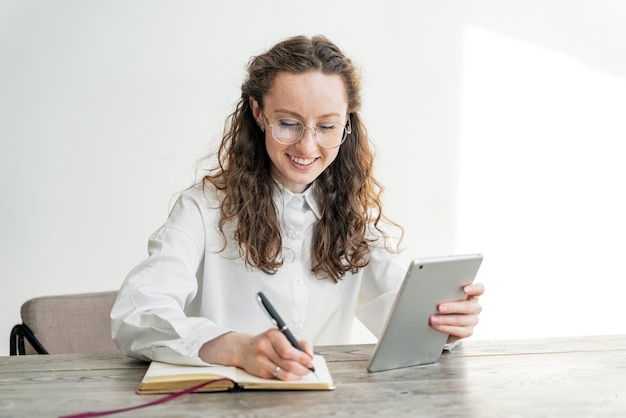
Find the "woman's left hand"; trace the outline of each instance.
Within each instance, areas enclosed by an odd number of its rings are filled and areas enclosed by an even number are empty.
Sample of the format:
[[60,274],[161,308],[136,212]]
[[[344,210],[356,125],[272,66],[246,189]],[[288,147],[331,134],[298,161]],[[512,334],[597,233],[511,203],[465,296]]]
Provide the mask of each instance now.
[[468,337],[472,335],[473,331],[479,320],[479,315],[482,310],[482,306],[478,302],[479,297],[484,293],[484,286],[479,283],[474,283],[464,287],[464,291],[467,296],[465,300],[454,302],[448,302],[438,305],[436,314],[431,315],[430,320],[431,327],[436,330],[450,335],[447,342],[451,343],[459,339]]

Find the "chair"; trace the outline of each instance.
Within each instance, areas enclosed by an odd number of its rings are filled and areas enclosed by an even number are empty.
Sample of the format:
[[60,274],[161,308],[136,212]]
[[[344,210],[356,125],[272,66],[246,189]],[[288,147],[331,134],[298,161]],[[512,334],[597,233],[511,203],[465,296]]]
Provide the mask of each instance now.
[[18,324],[12,329],[10,337],[10,355],[39,354],[107,353],[120,353],[112,338],[110,328],[110,313],[116,297],[117,291],[104,292],[40,297],[28,300],[21,306],[21,314],[22,324]]

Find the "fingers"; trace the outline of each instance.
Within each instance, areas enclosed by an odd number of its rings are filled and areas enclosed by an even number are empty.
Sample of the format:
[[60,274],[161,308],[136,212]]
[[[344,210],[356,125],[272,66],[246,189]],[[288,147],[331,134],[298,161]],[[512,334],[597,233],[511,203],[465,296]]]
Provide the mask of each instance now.
[[483,295],[484,291],[484,286],[478,282],[464,287],[464,291],[467,296],[466,300],[453,302],[448,302],[440,304],[437,308],[438,313],[431,316],[430,321],[431,326],[436,330],[457,338],[467,338],[473,334],[474,327],[478,324],[479,316],[482,310],[482,306],[478,302],[479,297]]
[[313,345],[311,342],[302,340],[304,341],[299,341],[301,345],[304,349],[307,355],[311,358],[313,358]]
[[447,334],[452,337],[456,340],[470,337],[473,333],[474,329],[474,326],[467,327],[463,326],[439,325],[432,325],[433,329],[435,329],[440,332]]
[[258,375],[265,378],[277,378],[281,380],[296,380],[309,373],[309,369],[312,365],[311,352],[312,354],[312,345],[307,342],[301,342],[306,352],[303,352],[293,347],[282,333],[276,329],[270,329],[259,336],[254,348],[255,354],[255,362],[262,370]]
[[484,285],[480,283],[474,283],[472,284],[464,287],[464,289],[463,289],[465,293],[468,297],[468,299],[473,298],[477,299],[484,294],[485,288],[484,290]]
[[472,335],[474,328],[479,323],[478,314],[462,314],[440,315],[437,314],[430,317],[430,323],[433,329],[457,338],[466,338]]
[[463,288],[464,292],[467,296],[466,300],[462,301],[441,303],[437,308],[439,314],[458,314],[471,315],[473,314],[478,315],[482,311],[482,307],[478,302],[479,297],[484,294],[484,286],[480,283],[472,283],[474,284],[468,285]]

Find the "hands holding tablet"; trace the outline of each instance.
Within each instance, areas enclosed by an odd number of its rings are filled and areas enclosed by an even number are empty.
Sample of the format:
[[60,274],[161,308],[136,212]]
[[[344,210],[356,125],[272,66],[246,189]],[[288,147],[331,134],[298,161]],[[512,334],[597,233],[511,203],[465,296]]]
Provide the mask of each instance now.
[[448,342],[450,343],[462,338],[466,338],[472,335],[473,331],[479,320],[479,315],[482,310],[482,306],[478,302],[479,297],[484,293],[484,286],[480,283],[474,283],[463,288],[467,298],[463,301],[442,303],[437,307],[438,313],[434,314],[430,317],[430,325],[436,330],[450,335]]

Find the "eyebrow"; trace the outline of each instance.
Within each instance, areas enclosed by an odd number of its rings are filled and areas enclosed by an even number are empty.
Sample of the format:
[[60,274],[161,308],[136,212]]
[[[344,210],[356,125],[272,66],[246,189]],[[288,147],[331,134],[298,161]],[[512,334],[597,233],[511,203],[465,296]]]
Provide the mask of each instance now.
[[[296,112],[290,110],[284,109],[277,109],[272,112],[273,113],[285,113],[298,118],[303,119],[302,115],[301,115]],[[333,113],[329,113],[318,116],[317,118],[324,118],[336,116],[337,117],[342,117],[341,113],[331,112]]]

